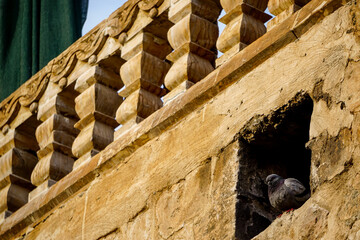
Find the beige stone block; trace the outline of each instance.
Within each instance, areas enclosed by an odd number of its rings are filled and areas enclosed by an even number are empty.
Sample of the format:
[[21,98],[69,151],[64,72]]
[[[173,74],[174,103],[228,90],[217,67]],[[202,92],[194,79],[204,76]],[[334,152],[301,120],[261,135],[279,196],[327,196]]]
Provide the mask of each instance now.
[[[109,37],[100,51],[97,55],[97,61],[99,64],[99,66],[103,66],[106,68],[112,69],[112,70],[119,67],[120,65],[124,63],[124,60],[117,56],[116,56],[118,52],[121,47],[119,41],[113,37]],[[110,31],[109,32],[111,31],[111,27],[109,27]],[[108,29],[104,30],[107,31]]]
[[163,60],[165,59],[168,54],[173,50],[167,41],[156,36],[151,33],[147,32],[141,31],[131,39],[127,41],[124,45],[121,50],[121,57],[124,59],[129,60],[136,55],[141,52],[146,52]]
[[103,123],[99,121],[94,121],[82,129],[80,133],[74,141],[72,147],[72,151],[74,155],[78,158],[91,150],[95,150],[99,151],[105,148],[109,144],[113,141],[114,128]]
[[38,115],[38,119],[42,121],[44,121],[54,114],[61,114],[65,115],[66,113],[66,116],[76,118],[77,114],[76,116],[74,101],[64,96],[58,95],[56,95],[50,99],[42,104],[39,105]]
[[11,184],[0,190],[0,212],[6,211],[7,210],[11,212],[15,211],[27,203],[29,190],[17,185]]
[[162,85],[160,86],[154,85],[153,83],[146,81],[148,80],[142,79],[141,78],[134,81],[130,84],[126,86],[126,87],[119,91],[119,95],[126,98],[132,93],[137,90],[141,88],[155,95],[160,97],[165,95],[167,91],[164,89]]
[[188,53],[192,53],[209,61],[209,62],[213,62],[216,59],[217,55],[217,51],[211,50],[205,48],[195,43],[189,42],[191,43],[186,43],[180,47],[176,49],[171,53],[167,56],[167,59],[172,62],[176,62],[179,58]]
[[247,45],[251,43],[257,39],[261,36],[266,33],[266,29],[263,23],[257,19],[252,16],[246,14],[242,14],[227,24],[219,38],[216,45],[218,50],[224,53],[231,49],[235,45],[242,43]]
[[43,149],[54,142],[62,144],[71,148],[72,142],[74,138],[80,131],[74,128],[75,120],[66,117],[58,114],[54,114],[39,126],[36,130],[35,135],[41,149]]
[[215,46],[218,35],[218,28],[216,24],[212,23],[205,19],[200,17],[193,14],[189,14],[178,22],[172,27],[168,30],[168,40],[173,48],[176,49],[187,43],[193,42],[207,49],[210,49]]
[[39,148],[37,143],[35,137],[32,137],[25,133],[23,131],[10,129],[8,133],[1,139],[0,144],[0,156],[4,154],[14,148],[17,148],[25,150],[37,151]]
[[214,68],[209,61],[191,53],[188,53],[179,58],[172,66],[167,74],[165,78],[164,83],[167,89],[171,90],[173,89],[183,82],[187,80],[196,83],[202,79],[208,74],[214,70]]
[[[38,161],[36,157],[34,155],[22,150],[15,148],[0,157],[0,182],[4,182],[5,178],[12,174],[16,175],[25,179],[30,180],[30,177],[33,169]],[[0,186],[2,185],[1,183]]]
[[75,108],[77,113],[82,120],[84,118],[91,113],[98,112],[113,118],[115,117],[115,113],[122,100],[118,95],[116,91],[99,83],[96,83],[81,93],[75,100]]
[[43,148],[40,149],[37,153],[38,158],[40,159],[55,151],[60,152],[66,155],[71,156],[72,156],[71,146],[75,138],[75,136],[70,135],[65,132],[61,131],[56,131],[56,130],[51,133],[49,140],[50,139],[49,143]]
[[101,83],[101,84],[117,90],[123,87],[123,83],[119,75],[109,70],[107,70],[98,66],[94,66],[88,70],[79,77],[76,82],[75,86],[75,90],[81,93],[88,89],[91,86],[96,83]]
[[146,52],[141,52],[128,61],[121,67],[120,71],[120,75],[121,75],[126,87],[132,84],[135,80],[141,79],[150,83],[156,86],[161,86],[164,78],[169,68],[169,64],[162,60]]
[[163,103],[159,97],[143,89],[138,89],[125,99],[125,100],[120,106],[116,114],[116,119],[119,124],[124,124],[130,119],[136,116],[143,118],[147,117],[158,109],[162,107]]
[[94,111],[96,112],[90,113],[83,118],[81,119],[74,125],[76,129],[82,130],[94,121],[98,121],[103,123],[104,124],[114,128],[118,125],[114,117],[110,116],[107,115],[100,112]]
[[38,186],[45,181],[49,179],[56,181],[60,180],[63,177],[69,173],[72,169],[74,161],[71,157],[65,155],[59,152],[52,152],[43,158],[39,160],[33,171],[31,175],[31,181],[34,185]]
[[180,0],[170,6],[169,15],[169,20],[173,22],[173,23],[177,23],[178,22],[186,16],[190,14],[193,14],[206,19],[211,22],[215,22],[220,14],[220,10],[221,10],[219,6],[215,1],[199,0]]

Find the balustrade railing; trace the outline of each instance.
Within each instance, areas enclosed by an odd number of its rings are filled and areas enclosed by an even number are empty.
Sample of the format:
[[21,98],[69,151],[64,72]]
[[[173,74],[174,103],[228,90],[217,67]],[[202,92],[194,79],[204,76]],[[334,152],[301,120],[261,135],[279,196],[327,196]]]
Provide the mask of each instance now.
[[267,9],[267,1],[261,0],[220,0],[222,6],[226,13],[226,15],[218,20],[227,25],[217,41],[217,46],[218,50],[224,53],[221,57],[217,59],[216,64],[218,67],[228,59],[240,51],[267,32],[264,23],[266,22],[272,17],[263,12]]
[[167,40],[166,33],[171,25],[166,16],[166,12],[159,15],[157,8],[153,8],[148,15],[143,16],[143,22],[148,23],[128,33],[124,32],[119,37],[120,41],[123,45],[121,52],[121,57],[128,61],[120,67],[120,74],[125,86],[119,93],[125,99],[116,113],[116,119],[121,126],[115,133],[115,138],[117,139],[127,132],[130,128],[138,123],[163,106],[161,98],[166,92],[163,87],[164,78],[169,69],[170,65],[164,59],[172,50]]
[[[76,122],[77,116],[74,109],[74,96],[71,92],[63,91],[57,84],[51,83],[50,84],[38,104],[37,119],[42,122],[36,129],[35,135],[40,148],[37,152],[38,161],[31,175],[31,181],[33,185],[37,186],[29,195],[29,200],[33,199],[42,192],[52,186],[55,182],[59,180],[71,171],[74,163],[73,156],[71,152],[71,147],[75,137],[79,132],[73,127]],[[64,78],[61,84],[65,84],[66,79]]]
[[75,90],[80,93],[75,99],[75,109],[80,119],[74,126],[81,131],[76,138],[72,146],[72,151],[76,158],[74,167],[77,167],[91,158],[113,141],[114,130],[117,125],[115,118],[116,111],[122,100],[117,93],[117,89],[122,87],[122,82],[119,75],[105,68],[101,68],[99,65],[95,65],[79,77],[76,82]]
[[167,34],[170,43],[174,51],[166,57],[173,64],[165,78],[165,87],[171,91],[163,98],[166,103],[180,94],[214,70],[214,63],[217,53],[215,46],[218,35],[218,27],[216,22],[221,10],[218,2],[210,0],[172,0],[169,11],[169,20],[175,24],[170,28]]
[[[79,167],[108,146],[113,141],[131,133],[131,129],[157,110],[183,93],[237,53],[267,32],[264,23],[271,17],[264,12],[267,7],[276,17],[268,23],[268,29],[272,28],[305,4],[308,0],[270,0],[270,2],[259,0],[166,0],[145,1],[133,0],[128,2],[93,30],[74,44],[4,101],[0,104],[0,126],[3,130],[0,134],[0,213],[2,218],[6,217],[28,202],[47,191],[51,186],[75,169]],[[218,39],[217,20],[222,7],[227,14],[219,20],[227,25]],[[216,60],[218,50],[225,53]]]
[[[35,136],[35,130],[40,124],[35,115],[29,111],[25,113],[22,108],[19,112],[21,117],[13,120],[11,125],[5,124],[2,128],[0,135],[0,207],[0,222],[22,206],[27,203],[29,194],[34,188],[31,182],[31,174],[38,161],[36,156],[36,152],[39,148]],[[35,112],[34,105],[32,105],[34,110]]]

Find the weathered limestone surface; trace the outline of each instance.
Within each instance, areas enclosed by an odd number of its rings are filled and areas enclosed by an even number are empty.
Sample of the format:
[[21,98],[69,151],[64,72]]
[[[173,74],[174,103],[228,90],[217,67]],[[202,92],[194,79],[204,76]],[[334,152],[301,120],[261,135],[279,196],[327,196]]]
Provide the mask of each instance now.
[[[359,45],[348,48],[347,41],[350,32],[355,31],[357,44],[359,43],[358,27],[359,23],[359,7],[346,7],[332,16],[320,26],[315,29],[317,38],[324,37],[328,28],[332,30],[332,37],[333,43],[324,43],[325,47],[332,49],[333,58],[338,60],[332,63],[325,58],[323,62],[331,68],[316,78],[312,94],[314,105],[310,128],[310,139],[308,146],[312,152],[310,182],[312,189],[312,198],[298,210],[284,215],[280,218],[275,220],[272,226],[254,239],[278,239],[280,235],[282,239],[360,239],[360,227],[359,223],[360,210],[359,205],[360,199],[359,195],[360,187],[359,143],[360,138],[359,125],[360,98],[357,96],[360,89],[359,80]],[[313,54],[319,53],[322,49],[303,52]],[[336,53],[337,49],[350,49],[340,54]],[[351,17],[339,22],[339,18],[345,15]],[[304,40],[311,42],[311,37],[307,34]],[[344,68],[341,72],[338,68]]]
[[[353,3],[338,10],[313,27],[296,41],[284,47],[267,60],[191,113],[125,158],[114,159],[112,168],[99,170],[93,181],[33,224],[18,234],[19,239],[231,239],[242,237],[236,234],[236,187],[239,171],[239,132],[254,115],[266,115],[286,104],[299,92],[308,92],[314,102],[313,114],[311,118],[309,147],[312,151],[310,183],[312,191],[312,198],[299,209],[276,220],[262,233],[254,239],[356,239],[360,237],[359,206],[359,147],[360,135],[359,59],[359,8]],[[145,120],[141,124],[151,123]]]

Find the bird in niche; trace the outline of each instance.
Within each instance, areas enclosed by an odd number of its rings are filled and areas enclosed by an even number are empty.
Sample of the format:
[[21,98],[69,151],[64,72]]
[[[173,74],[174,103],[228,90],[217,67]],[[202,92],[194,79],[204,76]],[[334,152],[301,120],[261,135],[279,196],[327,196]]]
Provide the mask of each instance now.
[[270,203],[275,209],[282,211],[289,211],[298,208],[310,197],[310,193],[304,186],[300,181],[294,178],[289,178],[285,179],[280,176],[276,174],[269,174],[264,182],[268,185],[268,195]]

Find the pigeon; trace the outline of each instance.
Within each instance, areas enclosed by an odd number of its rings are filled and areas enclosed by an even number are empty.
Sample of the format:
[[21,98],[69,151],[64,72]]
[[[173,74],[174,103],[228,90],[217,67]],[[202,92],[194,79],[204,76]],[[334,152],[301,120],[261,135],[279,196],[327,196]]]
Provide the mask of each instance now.
[[268,195],[270,203],[275,209],[282,211],[287,211],[298,208],[310,197],[310,192],[306,190],[303,184],[298,180],[294,178],[289,178],[285,179],[280,176],[276,174],[272,174],[267,176],[265,183],[268,185]]

